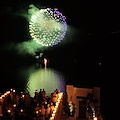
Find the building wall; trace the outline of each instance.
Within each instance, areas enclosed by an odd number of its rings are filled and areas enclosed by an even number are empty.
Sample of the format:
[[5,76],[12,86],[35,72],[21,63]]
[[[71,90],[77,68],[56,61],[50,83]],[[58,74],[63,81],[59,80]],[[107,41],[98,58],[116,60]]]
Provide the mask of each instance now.
[[67,89],[68,101],[73,100],[71,101],[75,102],[74,99],[74,87],[71,85],[67,85],[66,88]]
[[78,117],[79,117],[79,101],[82,101],[84,99],[80,98],[82,99],[77,98],[77,96],[80,97],[87,97],[88,92],[89,93],[93,93],[93,95],[96,99],[100,100],[100,88],[98,87],[94,87],[93,89],[85,88],[79,88],[75,87],[72,85],[66,85],[66,89],[68,97],[68,101],[73,101],[71,102],[75,103],[76,107],[75,118]]
[[96,99],[100,100],[100,88],[98,87],[93,87],[93,95]]
[[89,93],[92,93],[92,89],[84,88],[78,88],[74,87],[74,95],[77,96],[83,97],[87,97],[88,92]]
[[82,101],[84,99],[78,99],[77,96],[82,97],[87,97],[88,92],[89,93],[92,93],[92,89],[84,88],[76,88],[75,86],[74,91],[74,95],[76,108],[76,113],[75,117],[79,117],[79,101]]

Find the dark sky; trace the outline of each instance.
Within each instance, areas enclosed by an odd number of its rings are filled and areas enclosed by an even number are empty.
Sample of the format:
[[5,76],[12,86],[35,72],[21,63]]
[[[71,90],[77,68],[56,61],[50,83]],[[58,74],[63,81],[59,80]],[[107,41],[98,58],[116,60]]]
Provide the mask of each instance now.
[[[1,33],[0,31],[1,36],[0,43],[1,43],[1,47],[5,44],[10,42],[17,43],[28,40],[29,36],[28,29],[28,23],[26,19],[25,18],[18,15],[17,17],[17,14],[22,13],[27,13],[27,11],[29,4],[33,4],[38,7],[49,7],[53,8],[56,7],[60,10],[59,11],[63,13],[66,17],[67,24],[72,27],[71,32],[67,34],[68,38],[71,39],[69,43],[62,46],[58,45],[60,47],[53,47],[52,52],[53,52],[52,56],[56,55],[68,58],[77,59],[79,60],[77,61],[87,61],[90,65],[91,61],[93,63],[98,63],[102,61],[107,61],[107,63],[112,64],[112,60],[115,61],[118,57],[119,59],[118,53],[119,55],[119,39],[120,23],[120,19],[119,15],[120,9],[119,4],[114,1],[109,2],[107,1],[85,1],[79,0],[81,1],[61,0],[5,0],[1,2],[0,7],[0,12],[1,20],[0,18]],[[71,34],[75,32],[73,31],[76,30],[76,32],[72,37]],[[115,34],[111,34],[111,32],[119,32]],[[76,53],[79,51],[79,54]],[[56,53],[58,52],[59,54]]]
[[[112,66],[114,69],[114,64],[118,64],[120,63],[115,61],[119,61],[119,43],[120,19],[119,15],[120,9],[119,4],[114,1],[95,1],[85,1],[79,0],[81,1],[61,0],[5,0],[0,3],[0,13],[1,19],[0,18],[1,33],[0,31],[1,36],[0,43],[1,43],[1,47],[5,44],[10,42],[17,43],[27,40],[28,40],[29,36],[28,29],[28,23],[26,19],[25,18],[18,15],[17,17],[17,14],[22,13],[22,12],[27,13],[28,6],[29,4],[33,4],[36,6],[41,7],[56,7],[60,10],[59,11],[63,13],[66,17],[67,24],[72,27],[76,30],[76,33],[72,36],[70,35],[70,41],[69,43],[62,46],[58,45],[60,47],[53,47],[51,51],[53,52],[48,54],[54,57],[57,55],[58,57],[62,57],[68,59],[77,60],[79,63],[82,62],[85,64],[87,64],[91,67],[93,64],[95,67],[101,62],[103,66],[105,64],[106,68]],[[74,32],[72,28],[70,34]],[[116,34],[112,34],[112,32],[116,32]]]
[[81,28],[90,31],[94,31],[98,30],[102,32],[103,31],[108,30],[112,31],[114,29],[119,29],[120,25],[119,24],[120,17],[119,19],[119,10],[120,12],[119,4],[113,1],[109,2],[101,1],[81,1],[83,0],[78,1],[60,0],[14,0],[8,1],[10,0],[6,0],[2,1],[0,6],[4,13],[5,12],[14,11],[14,12],[23,10],[24,9],[26,10],[29,4],[33,3],[34,4],[37,6],[42,6],[47,7],[45,6],[52,7],[58,7],[61,12],[67,17],[67,23],[70,25],[72,25],[78,28]]

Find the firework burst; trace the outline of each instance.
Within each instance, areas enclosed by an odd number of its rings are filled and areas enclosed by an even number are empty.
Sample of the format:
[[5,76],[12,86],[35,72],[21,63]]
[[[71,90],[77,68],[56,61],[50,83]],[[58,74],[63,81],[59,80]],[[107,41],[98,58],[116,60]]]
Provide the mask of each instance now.
[[63,14],[59,12],[57,8],[51,9],[52,8],[48,8],[46,9],[42,9],[34,11],[34,14],[31,15],[31,18],[29,24],[29,31],[32,38],[34,40],[39,44],[41,44],[43,46],[52,46],[57,44],[62,40],[63,40],[67,30],[67,24],[65,20],[66,19],[65,16],[61,15]]

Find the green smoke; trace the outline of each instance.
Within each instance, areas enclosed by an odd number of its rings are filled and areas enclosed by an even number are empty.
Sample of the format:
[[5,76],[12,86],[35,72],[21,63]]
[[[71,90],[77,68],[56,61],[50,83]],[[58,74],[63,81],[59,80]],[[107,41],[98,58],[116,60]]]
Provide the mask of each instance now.
[[38,51],[42,51],[46,48],[44,46],[44,48],[38,44],[34,41],[30,40],[31,41],[27,41],[19,43],[15,46],[15,48],[17,51],[17,53],[23,55],[21,54],[26,54],[35,55],[35,52]]
[[27,19],[28,23],[29,21],[30,23],[31,15],[35,13],[35,11],[39,11],[39,9],[32,4],[31,5],[30,3],[29,8],[27,12],[23,10],[21,11],[23,12],[15,13],[16,16],[21,16]]
[[39,11],[39,9],[32,4],[30,6],[29,4],[28,14],[31,15],[35,13],[35,11]]
[[4,46],[0,49],[3,51],[7,51],[12,52],[17,51],[15,52],[19,55],[24,55],[28,54],[34,56],[35,54],[35,52],[40,51],[44,52],[43,51],[47,48],[45,47],[44,47],[36,43],[35,41],[31,40],[30,41],[26,41],[18,43],[17,44],[13,42],[5,43],[5,45],[2,45]]
[[[44,47],[37,43],[31,39],[31,40],[26,41],[22,42],[19,43],[14,46],[15,50],[17,50],[17,54],[21,55],[28,54],[33,56],[34,54],[35,56],[35,52],[38,51],[43,51],[43,50],[47,48],[45,47]],[[21,16],[25,18],[26,18],[26,19],[29,23],[32,13],[33,15],[35,11],[40,10],[32,4],[30,5],[29,6],[28,13],[22,12],[24,13],[17,14],[17,16]]]

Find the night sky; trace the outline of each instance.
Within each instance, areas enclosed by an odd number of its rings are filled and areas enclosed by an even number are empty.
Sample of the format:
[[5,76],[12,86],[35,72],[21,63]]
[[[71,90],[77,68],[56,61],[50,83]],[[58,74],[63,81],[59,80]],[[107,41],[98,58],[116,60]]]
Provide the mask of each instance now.
[[[63,66],[67,63],[69,67],[72,63],[77,65],[82,68],[82,72],[86,79],[89,79],[86,75],[91,76],[91,80],[93,77],[98,80],[98,86],[102,86],[106,87],[106,95],[110,97],[110,93],[112,98],[110,101],[112,105],[117,100],[116,98],[114,102],[113,96],[117,97],[120,77],[119,72],[120,62],[119,64],[120,58],[120,43],[120,9],[119,4],[115,2],[106,1],[87,1],[61,0],[5,0],[0,3],[0,32],[1,35],[0,40],[0,47],[2,48],[0,54],[5,57],[1,57],[2,64],[6,59],[6,55],[12,62],[13,58],[10,57],[15,55],[14,60],[18,57],[15,51],[7,51],[7,52],[3,50],[4,46],[9,43],[17,43],[25,41],[29,39],[28,27],[28,23],[26,19],[18,14],[27,13],[28,5],[32,3],[33,4],[38,7],[56,7],[66,16],[66,20],[67,24],[71,27],[71,32],[67,34],[67,42],[63,43],[63,42],[56,46],[45,51],[45,55],[52,60],[54,61],[54,65],[58,64],[55,61],[58,60]],[[117,104],[114,105],[117,106]]]
[[[53,8],[56,7],[67,17],[66,21],[68,25],[71,29],[69,30],[71,31],[66,34],[67,39],[65,42],[65,40],[61,43],[54,47],[47,50],[46,55],[49,57],[53,57],[50,59],[56,59],[56,55],[62,62],[64,57],[67,61],[75,61],[81,65],[85,64],[84,65],[88,66],[88,69],[100,67],[99,63],[101,63],[101,67],[105,67],[104,70],[108,69],[109,72],[113,71],[115,74],[119,64],[119,52],[120,48],[119,47],[120,25],[120,19],[119,14],[120,10],[119,6],[120,5],[115,2],[107,2],[101,1],[97,2],[89,1],[76,1],[54,0],[14,0],[8,1],[10,0],[5,0],[1,2],[0,7],[0,13],[1,17],[0,21],[1,31],[1,37],[0,41],[1,45],[1,48],[4,48],[4,46],[9,45],[8,49],[9,48],[11,48],[12,44],[20,43],[21,42],[26,41],[30,38],[28,30],[28,21],[20,14],[26,14],[28,9],[29,4],[33,4],[38,7],[43,7],[41,8],[49,7]],[[16,51],[12,50],[12,53],[10,51],[7,53],[12,54],[16,54]]]

